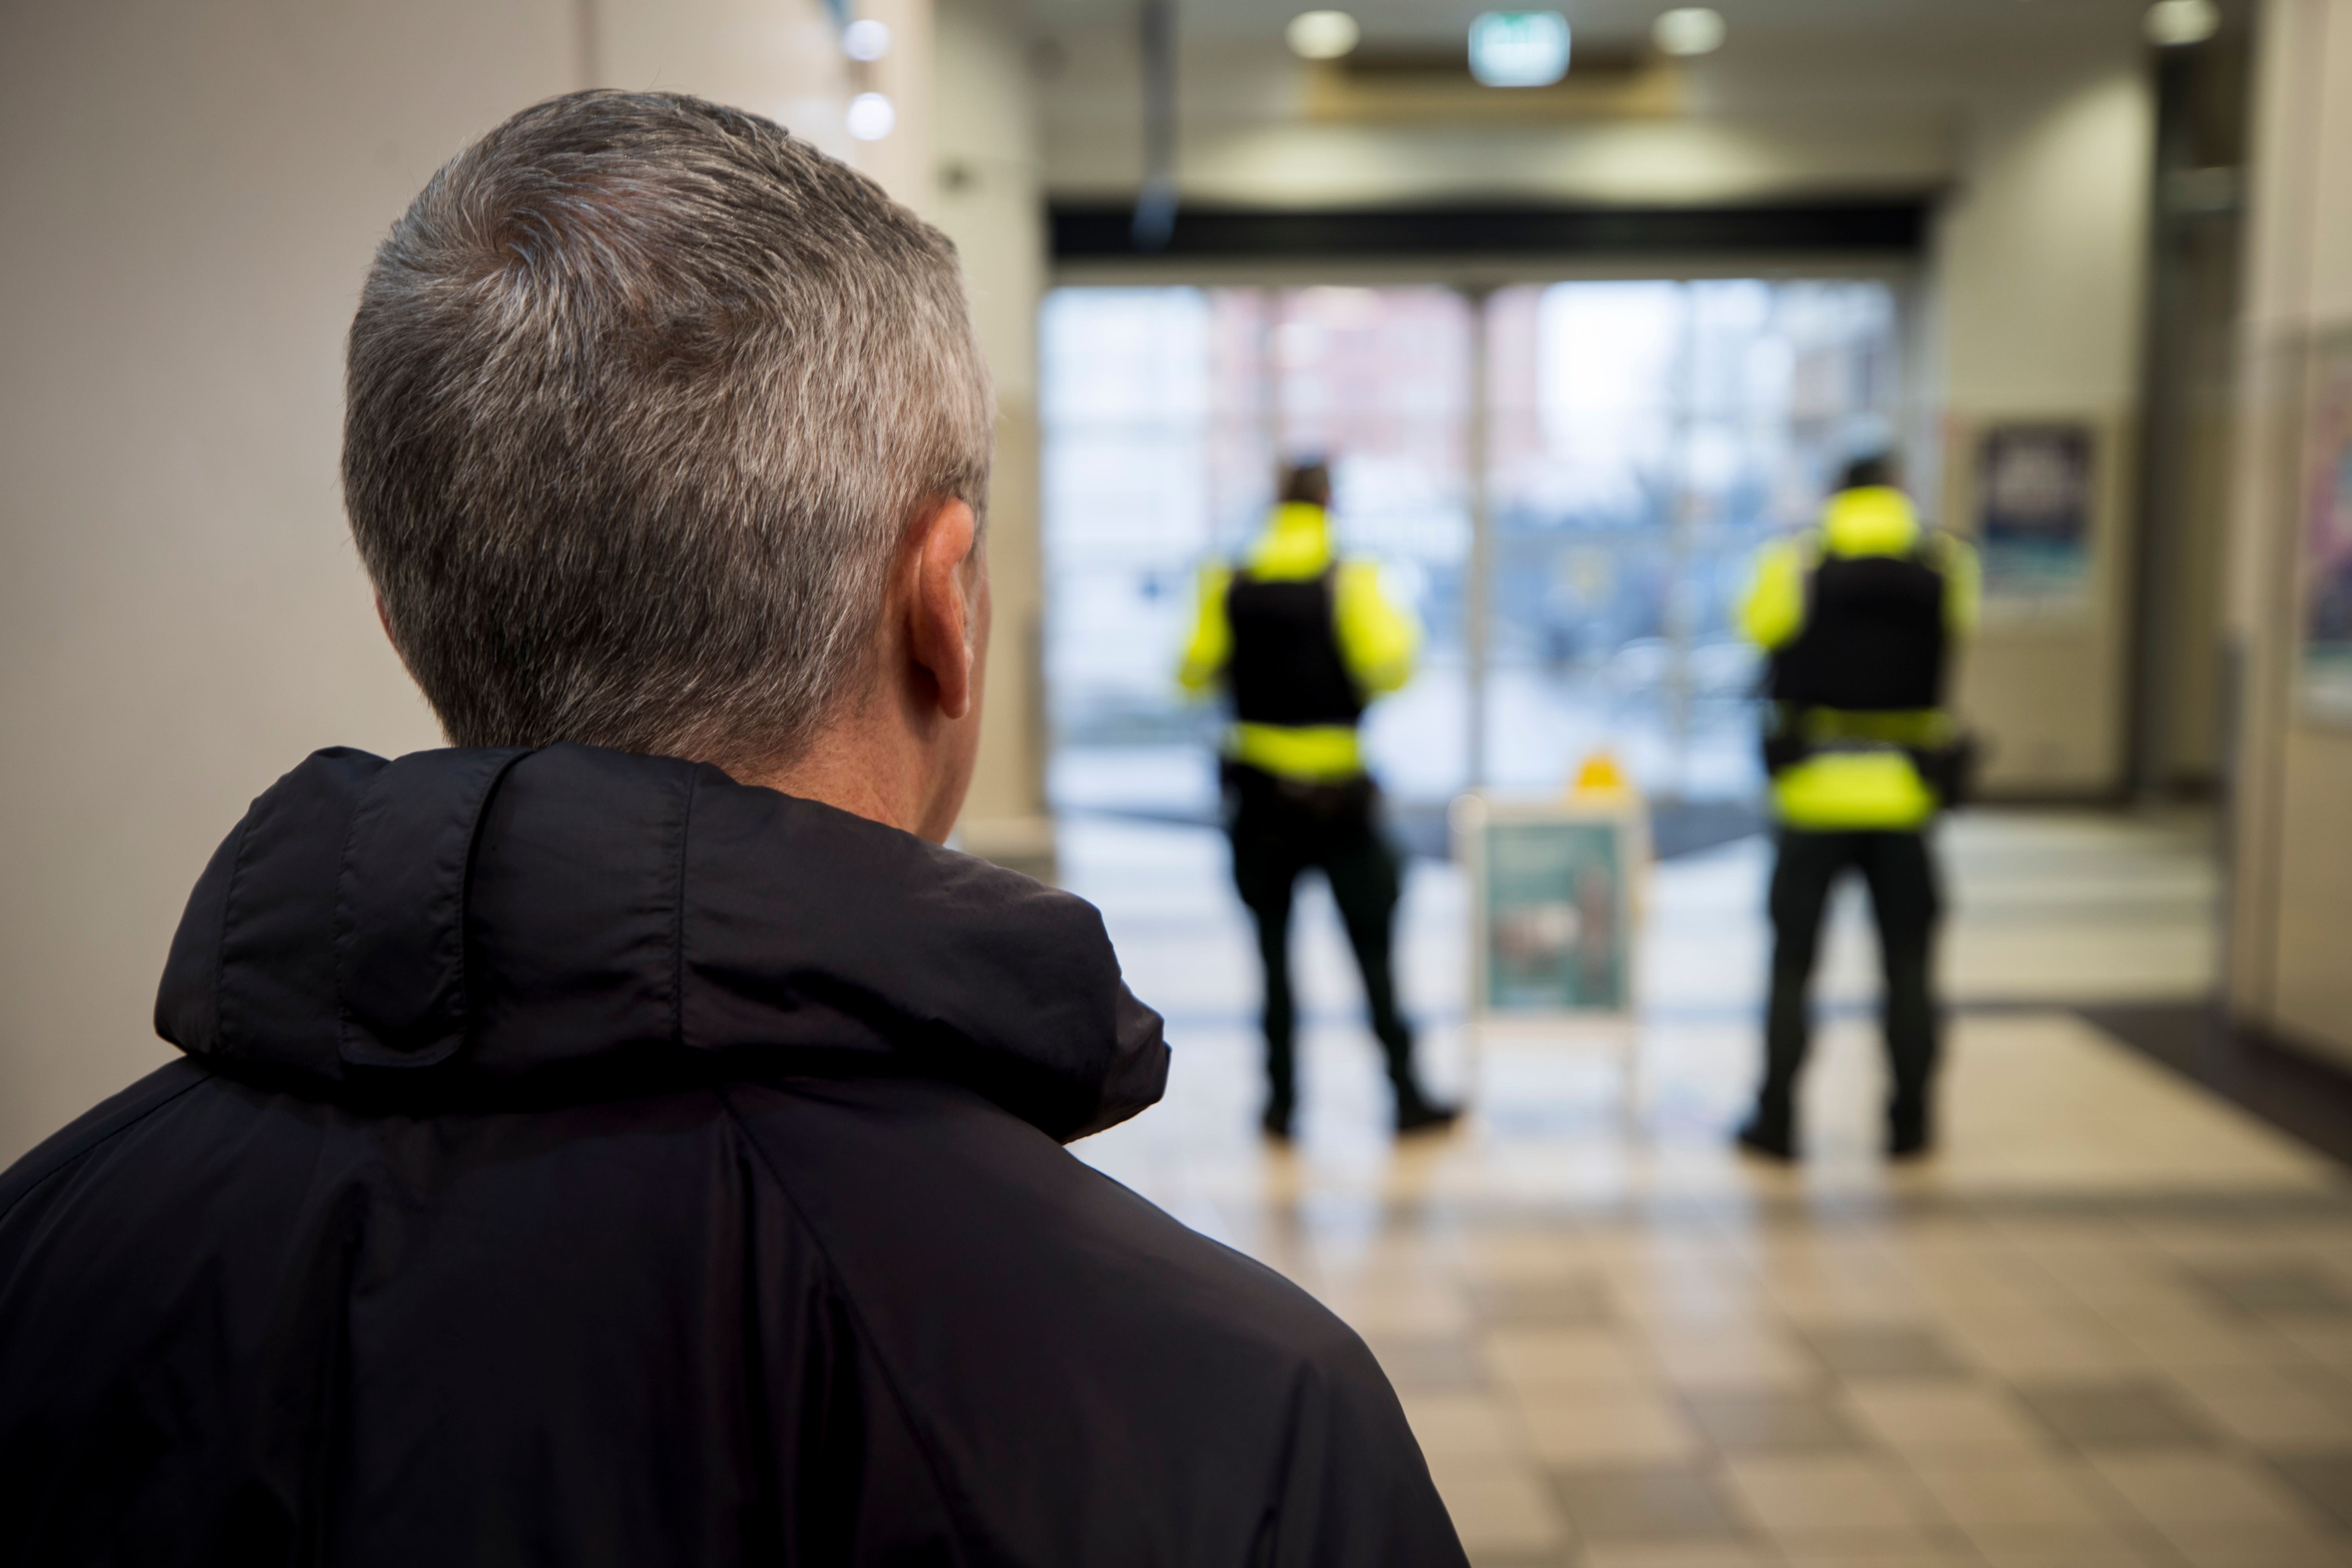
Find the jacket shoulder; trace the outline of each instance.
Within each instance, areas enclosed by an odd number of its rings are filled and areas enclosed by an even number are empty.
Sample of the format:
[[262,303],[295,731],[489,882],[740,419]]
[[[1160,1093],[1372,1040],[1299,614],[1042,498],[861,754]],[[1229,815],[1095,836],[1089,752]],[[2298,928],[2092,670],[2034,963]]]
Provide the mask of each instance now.
[[0,1219],[37,1188],[112,1139],[207,1080],[210,1075],[194,1063],[183,1058],[164,1065],[95,1107],[35,1147],[0,1174]]
[[859,1328],[943,1479],[982,1535],[1006,1543],[1013,1557],[1036,1562],[1250,1561],[1268,1530],[1286,1539],[1286,1563],[1453,1563],[1460,1552],[1392,1390],[1361,1340],[1316,1300],[1274,1271],[1200,1235],[977,1097],[929,1081],[869,1079],[729,1091],[748,1132],[826,1253]]

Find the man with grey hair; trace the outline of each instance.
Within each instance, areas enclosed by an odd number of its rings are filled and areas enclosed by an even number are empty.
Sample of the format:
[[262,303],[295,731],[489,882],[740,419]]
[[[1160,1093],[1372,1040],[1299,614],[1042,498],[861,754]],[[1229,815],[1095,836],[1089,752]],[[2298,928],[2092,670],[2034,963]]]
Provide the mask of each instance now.
[[1097,914],[1082,901],[946,849],[976,748],[989,614],[983,531],[991,412],[951,245],[861,177],[761,119],[677,95],[583,92],[521,112],[437,173],[379,250],[352,332],[344,470],[350,519],[385,626],[453,743],[390,762],[347,749],[318,752],[256,800],[199,879],[162,978],[156,1026],[184,1054],[0,1174],[0,1563],[1462,1563],[1462,1553],[1389,1384],[1356,1336],[1280,1277],[1188,1231],[1060,1148],[1155,1101],[1168,1066],[1158,1017],[1127,993]]

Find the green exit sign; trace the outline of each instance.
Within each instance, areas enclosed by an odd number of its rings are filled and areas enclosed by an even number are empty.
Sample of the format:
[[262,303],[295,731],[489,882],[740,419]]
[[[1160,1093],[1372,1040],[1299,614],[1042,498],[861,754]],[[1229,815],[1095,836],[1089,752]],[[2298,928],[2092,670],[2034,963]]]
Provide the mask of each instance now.
[[1469,30],[1469,61],[1472,73],[1481,83],[1495,87],[1519,88],[1548,86],[1559,80],[1568,73],[1570,57],[1570,30],[1567,19],[1557,11],[1487,12],[1476,17]]

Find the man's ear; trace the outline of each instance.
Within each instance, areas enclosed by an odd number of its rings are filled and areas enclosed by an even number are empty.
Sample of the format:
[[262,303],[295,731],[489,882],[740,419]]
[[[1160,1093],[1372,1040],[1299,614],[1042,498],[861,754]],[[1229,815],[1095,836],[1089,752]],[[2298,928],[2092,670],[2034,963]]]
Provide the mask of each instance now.
[[379,592],[373,595],[373,601],[380,626],[388,642],[405,669],[407,666],[406,658],[393,630],[383,595]]
[[985,651],[977,646],[978,523],[969,504],[953,499],[940,502],[916,524],[912,536],[913,578],[908,626],[910,657],[932,677],[940,714],[952,722],[968,717],[977,698],[978,662]]

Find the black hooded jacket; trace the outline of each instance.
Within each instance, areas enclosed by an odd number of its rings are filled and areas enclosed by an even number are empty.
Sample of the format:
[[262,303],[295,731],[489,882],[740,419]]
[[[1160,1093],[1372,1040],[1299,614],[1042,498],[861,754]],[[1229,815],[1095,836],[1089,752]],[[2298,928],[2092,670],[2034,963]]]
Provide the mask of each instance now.
[[157,1026],[184,1055],[66,1129],[0,1177],[0,1563],[432,1564],[1461,1564],[1463,1556],[1391,1391],[1357,1337],[1284,1279],[1185,1228],[1057,1146],[1151,1104],[1167,1072],[1159,1018],[1127,993],[1097,912],[1083,901],[884,826],[686,763],[564,745],[539,752],[319,752],[257,800],[199,881],[166,965]]

